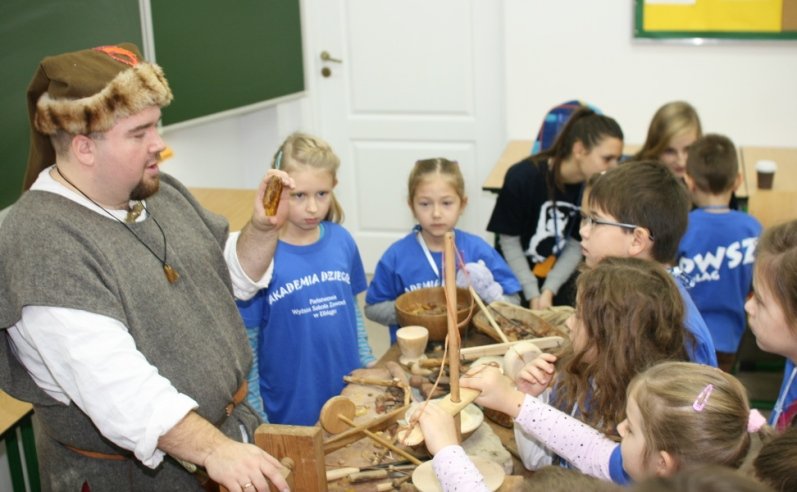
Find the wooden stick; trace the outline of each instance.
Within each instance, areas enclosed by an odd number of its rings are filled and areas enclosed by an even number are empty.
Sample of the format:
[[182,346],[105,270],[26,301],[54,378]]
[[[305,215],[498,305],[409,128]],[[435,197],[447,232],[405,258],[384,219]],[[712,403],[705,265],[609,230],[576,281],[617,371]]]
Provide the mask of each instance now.
[[387,380],[383,379],[369,378],[365,378],[349,376],[344,376],[343,378],[344,382],[352,384],[367,385],[381,386],[390,387],[401,387],[401,383],[393,379]]
[[461,356],[462,360],[474,360],[484,356],[502,356],[514,345],[523,342],[531,342],[543,351],[547,349],[557,348],[565,344],[565,340],[561,337],[556,336],[552,337],[535,338],[510,342],[472,347],[465,348],[461,350]]
[[[446,232],[444,240],[444,273],[447,308],[448,345],[450,386],[450,400],[454,403],[460,403],[460,388],[459,384],[460,370],[459,360],[461,343],[457,319],[457,297],[455,263],[456,253],[453,232]],[[461,418],[458,412],[454,417],[457,436],[461,440]]]
[[360,439],[359,433],[365,428],[372,429],[376,429],[380,430],[390,425],[398,418],[403,417],[410,405],[405,405],[361,425],[345,431],[330,438],[323,442],[323,450],[324,454],[328,454],[347,445]]
[[[367,436],[381,445],[390,449],[407,459],[412,463],[418,465],[423,463],[413,455],[398,447],[388,441],[365,428],[360,430]],[[343,415],[338,415],[339,419],[353,427],[357,427],[355,423]]]
[[472,296],[475,300],[484,314],[488,321],[488,322],[498,335],[503,343],[508,343],[509,340],[491,314],[489,309],[483,302],[473,287],[469,285],[469,290]]

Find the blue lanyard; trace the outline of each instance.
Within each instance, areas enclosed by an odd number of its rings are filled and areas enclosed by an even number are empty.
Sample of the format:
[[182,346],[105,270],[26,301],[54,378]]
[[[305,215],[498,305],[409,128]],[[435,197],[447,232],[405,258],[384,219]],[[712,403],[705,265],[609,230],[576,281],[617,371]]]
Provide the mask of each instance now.
[[797,374],[797,366],[792,371],[788,379],[788,381],[779,397],[772,411],[772,415],[771,420],[773,426],[776,426],[779,419],[783,411],[783,407],[786,397]]

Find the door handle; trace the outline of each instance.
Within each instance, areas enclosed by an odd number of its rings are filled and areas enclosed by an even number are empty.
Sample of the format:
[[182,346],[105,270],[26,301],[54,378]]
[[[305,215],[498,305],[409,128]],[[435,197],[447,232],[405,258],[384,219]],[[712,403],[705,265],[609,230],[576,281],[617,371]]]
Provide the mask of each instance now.
[[342,60],[340,59],[333,58],[328,51],[325,50],[320,53],[320,57],[322,61],[336,63],[342,63]]

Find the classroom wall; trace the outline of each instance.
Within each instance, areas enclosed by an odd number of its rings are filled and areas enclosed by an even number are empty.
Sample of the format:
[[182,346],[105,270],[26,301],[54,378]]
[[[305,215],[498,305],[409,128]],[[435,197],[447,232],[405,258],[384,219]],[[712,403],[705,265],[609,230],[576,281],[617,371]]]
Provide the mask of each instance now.
[[587,100],[618,120],[629,143],[643,143],[651,116],[660,105],[670,100],[686,99],[697,108],[705,131],[724,133],[740,145],[797,146],[797,98],[793,95],[797,82],[797,42],[748,42],[725,41],[702,46],[670,43],[633,41],[632,36],[632,1],[557,0],[505,0],[506,91],[507,127],[510,138],[528,138],[537,131],[543,114],[553,105],[574,98]]
[[[629,143],[642,143],[651,116],[660,105],[674,99],[687,99],[698,109],[706,131],[725,133],[739,145],[797,146],[797,99],[793,95],[797,80],[797,42],[747,42],[725,41],[699,46],[678,42],[668,43],[632,40],[632,1],[597,2],[586,0],[504,0],[505,100],[508,139],[532,138],[548,108],[562,101],[578,98],[591,102],[619,121]],[[261,176],[279,142],[294,129],[313,131],[313,109],[307,96],[274,106],[175,130],[166,129],[164,135],[176,153],[164,169],[193,187],[252,187]]]

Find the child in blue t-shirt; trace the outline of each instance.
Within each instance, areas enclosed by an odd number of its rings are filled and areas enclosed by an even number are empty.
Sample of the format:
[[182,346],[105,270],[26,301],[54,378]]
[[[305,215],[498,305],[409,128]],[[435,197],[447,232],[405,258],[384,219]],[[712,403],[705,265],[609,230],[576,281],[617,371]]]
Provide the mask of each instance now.
[[328,399],[340,393],[344,386],[343,376],[374,361],[355,297],[366,289],[367,281],[358,249],[351,235],[341,225],[343,212],[333,193],[339,160],[327,143],[309,135],[295,133],[287,138],[275,155],[274,167],[285,171],[295,183],[289,193],[288,218],[280,232],[280,238],[275,251],[272,276],[269,285],[249,301],[238,304],[247,329],[258,332],[253,346],[257,357],[257,381],[250,385],[250,397],[256,401],[261,396],[267,418],[272,424],[313,425],[318,419],[321,408]]
[[776,404],[770,415],[770,423],[780,431],[793,425],[797,414],[797,343],[797,269],[797,221],[792,221],[766,230],[758,242],[755,262],[753,286],[754,295],[746,302],[745,309],[748,316],[750,329],[756,338],[756,343],[762,350],[784,356],[787,360],[783,381]]
[[[480,237],[454,228],[467,203],[464,182],[458,163],[442,158],[435,158],[417,161],[409,177],[408,204],[419,224],[408,235],[391,245],[378,262],[375,273],[366,295],[365,315],[372,320],[389,327],[391,343],[395,343],[398,328],[395,310],[395,300],[404,293],[421,288],[440,286],[443,278],[442,255],[445,234],[454,230],[456,247],[465,263],[482,262],[502,290],[498,295],[508,297],[508,301],[518,304],[521,287],[509,267],[496,250]],[[477,289],[477,293],[489,303],[491,297]]]
[[731,371],[746,324],[744,303],[752,287],[754,252],[762,227],[755,218],[743,212],[731,210],[728,205],[731,196],[741,183],[736,150],[731,140],[721,135],[709,134],[699,139],[690,146],[686,167],[685,182],[696,208],[690,212],[688,228],[681,241],[678,254],[678,267],[693,283],[689,293],[707,325],[715,346],[719,367],[727,372]]

